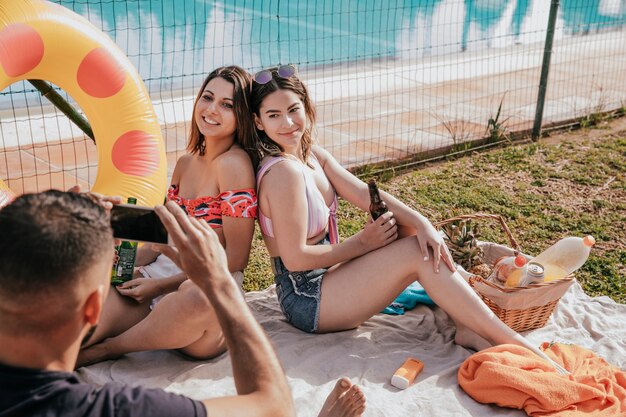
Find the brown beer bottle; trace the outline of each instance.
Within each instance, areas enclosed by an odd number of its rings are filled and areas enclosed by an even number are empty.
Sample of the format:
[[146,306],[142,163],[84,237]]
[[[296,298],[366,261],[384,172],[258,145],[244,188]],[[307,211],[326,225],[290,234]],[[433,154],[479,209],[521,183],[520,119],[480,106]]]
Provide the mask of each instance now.
[[371,214],[373,220],[375,220],[383,214],[387,212],[388,210],[386,203],[381,199],[376,183],[374,179],[369,181],[368,185],[370,197],[370,203],[369,210]]

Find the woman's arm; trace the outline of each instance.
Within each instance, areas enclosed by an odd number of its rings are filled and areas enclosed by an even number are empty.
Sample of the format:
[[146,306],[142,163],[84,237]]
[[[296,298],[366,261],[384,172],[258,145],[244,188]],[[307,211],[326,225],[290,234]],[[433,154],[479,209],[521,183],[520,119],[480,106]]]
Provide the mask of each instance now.
[[136,255],[135,266],[144,266],[154,262],[160,253],[153,250],[149,244],[144,244],[138,248]]
[[[429,259],[429,246],[432,250],[434,257],[434,267],[437,271],[439,267],[439,260],[443,259],[450,269],[454,271],[454,264],[442,238],[427,218],[417,211],[409,207],[388,193],[381,191],[381,196],[397,221],[398,225],[415,230],[419,245],[424,259]],[[314,146],[313,151],[321,164],[327,177],[339,195],[343,198],[365,211],[369,211],[369,193],[367,185],[340,165],[330,153],[318,146]]]
[[381,216],[376,222],[368,224],[363,230],[341,243],[330,245],[307,245],[308,213],[305,182],[301,171],[296,162],[287,160],[274,165],[263,177],[260,190],[262,194],[261,201],[261,210],[272,219],[273,229],[279,253],[286,267],[291,271],[306,270],[331,266],[352,259],[389,243],[395,239],[396,228],[391,213]]
[[[229,272],[242,271],[247,267],[254,230],[254,218],[241,218],[226,216],[222,216],[222,222],[224,238],[224,246],[227,256]],[[220,193],[225,191],[245,189],[255,189],[255,178],[251,161],[243,149],[233,148],[216,160],[218,167],[218,182]]]
[[[152,250],[151,245],[146,245],[144,244],[138,248],[135,262],[135,266],[144,266],[154,262],[160,253],[156,251]],[[190,159],[191,155],[186,154],[179,158],[174,169],[170,183],[171,184],[179,185],[181,173],[184,171]]]
[[252,241],[254,230],[254,218],[239,218],[223,216],[223,226],[225,245],[224,247],[227,254],[228,267],[230,272],[242,271],[247,267]]
[[[313,151],[321,164],[327,177],[339,195],[362,210],[368,212],[370,203],[368,185],[341,166],[329,152],[318,146],[314,146]],[[421,227],[426,223],[431,224],[428,220],[418,212],[410,208],[403,203],[384,191],[380,190],[382,199],[385,201],[390,211],[392,211],[399,225],[414,227],[414,228]]]
[[184,272],[165,278],[135,278],[126,282],[116,287],[117,291],[123,295],[134,299],[140,303],[150,300],[159,296],[167,294],[176,291],[179,287],[187,278]]
[[178,185],[180,184],[180,180],[183,173],[186,169],[188,167],[189,163],[193,157],[191,154],[185,154],[177,160],[170,182],[170,184]]
[[[135,266],[144,266],[153,263],[160,254],[161,253],[152,249],[152,245],[146,244],[142,244],[137,250],[135,262]],[[179,158],[174,169],[170,184],[174,184],[178,185],[180,181],[181,172],[183,172],[187,165],[191,155],[186,154]]]

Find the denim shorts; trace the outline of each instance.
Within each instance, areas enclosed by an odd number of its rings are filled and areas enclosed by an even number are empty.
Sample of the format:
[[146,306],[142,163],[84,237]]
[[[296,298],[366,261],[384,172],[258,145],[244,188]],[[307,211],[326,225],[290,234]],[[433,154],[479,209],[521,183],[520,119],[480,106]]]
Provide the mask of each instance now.
[[[284,265],[280,257],[271,258],[275,279],[277,296],[281,309],[289,323],[299,329],[309,333],[313,333],[317,331],[319,319],[320,311],[321,287],[322,279],[328,268],[322,268],[305,271],[289,271]],[[316,244],[326,244],[330,243],[327,237]]]

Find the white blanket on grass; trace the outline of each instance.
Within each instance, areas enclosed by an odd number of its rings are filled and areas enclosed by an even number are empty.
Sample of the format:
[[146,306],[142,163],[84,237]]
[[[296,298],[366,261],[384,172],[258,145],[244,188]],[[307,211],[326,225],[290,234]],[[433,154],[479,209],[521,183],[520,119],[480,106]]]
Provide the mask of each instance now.
[[[355,330],[323,335],[310,335],[296,329],[286,323],[276,301],[274,285],[264,291],[247,293],[246,297],[256,317],[270,337],[286,372],[299,416],[315,416],[339,376],[346,376],[362,387],[367,399],[366,416],[493,416],[524,416],[522,411],[479,404],[461,390],[457,382],[458,367],[472,352],[454,344],[455,326],[441,309],[420,305],[403,316],[377,315]],[[228,354],[209,361],[193,362],[167,350],[129,354],[118,360],[105,362],[80,369],[78,373],[80,380],[101,384],[111,381],[157,387],[198,399],[236,394]],[[546,341],[573,343],[590,349],[613,365],[622,369],[626,368],[626,305],[617,304],[607,297],[590,298],[576,282],[561,300],[546,327],[526,333],[527,338],[536,345]],[[425,368],[415,384],[402,392],[390,385],[390,377],[407,357],[416,357],[424,362]]]

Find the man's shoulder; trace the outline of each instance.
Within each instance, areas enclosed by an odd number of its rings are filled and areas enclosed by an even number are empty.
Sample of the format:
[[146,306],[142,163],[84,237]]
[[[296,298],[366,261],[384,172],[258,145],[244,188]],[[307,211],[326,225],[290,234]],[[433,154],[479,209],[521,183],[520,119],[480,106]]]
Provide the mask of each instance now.
[[183,396],[166,392],[162,390],[111,383],[101,386],[80,382],[72,373],[29,370],[14,368],[9,373],[5,367],[0,374],[0,384],[3,394],[0,404],[0,416],[11,415],[49,416],[52,410],[65,417],[92,416],[164,416],[168,415],[193,416],[207,416],[203,404]]
[[147,388],[140,386],[133,386],[116,383],[108,383],[100,387],[96,388],[97,395],[102,397],[101,403],[105,407],[109,404],[113,404],[115,407],[111,415],[120,416],[183,416],[206,417],[206,411],[203,404],[182,395],[167,392],[158,388]]

